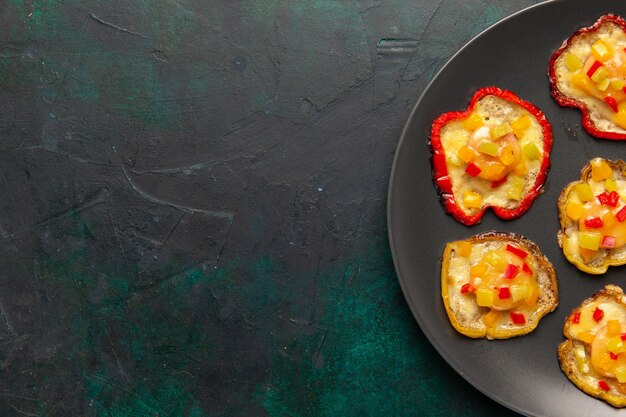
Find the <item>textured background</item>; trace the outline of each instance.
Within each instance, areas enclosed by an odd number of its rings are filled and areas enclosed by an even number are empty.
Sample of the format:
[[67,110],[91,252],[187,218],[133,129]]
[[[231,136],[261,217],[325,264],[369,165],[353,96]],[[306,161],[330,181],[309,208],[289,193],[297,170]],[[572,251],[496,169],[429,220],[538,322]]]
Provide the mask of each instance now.
[[67,0],[0,0],[0,416],[306,416],[513,415],[468,385],[434,351],[414,321],[399,288],[387,242],[385,210],[387,185],[395,147],[405,120],[424,87],[446,60],[473,35],[509,14],[537,1],[383,0],[333,1]]

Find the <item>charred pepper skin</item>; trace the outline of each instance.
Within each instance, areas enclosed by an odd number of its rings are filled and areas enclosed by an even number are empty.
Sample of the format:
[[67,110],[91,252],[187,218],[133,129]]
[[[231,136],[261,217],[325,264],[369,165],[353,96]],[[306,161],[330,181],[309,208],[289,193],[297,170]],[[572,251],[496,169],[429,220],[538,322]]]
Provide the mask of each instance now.
[[[430,139],[431,162],[434,182],[438,192],[440,200],[446,211],[462,224],[469,226],[474,225],[480,222],[487,208],[491,208],[498,217],[506,220],[510,220],[520,217],[529,209],[536,197],[543,192],[543,188],[550,165],[550,156],[553,140],[551,125],[542,111],[531,103],[522,99],[510,91],[491,86],[477,90],[466,109],[462,111],[455,111],[442,114],[432,124]],[[465,213],[456,202],[452,190],[452,183],[448,171],[445,152],[441,139],[441,129],[450,121],[466,119],[472,112],[477,102],[484,97],[490,95],[495,96],[520,106],[529,112],[537,121],[540,125],[542,130],[544,147],[540,169],[534,183],[515,208],[511,209],[490,205],[485,206],[480,210],[472,214]]]
[[[558,104],[564,107],[570,107],[579,109],[582,114],[582,124],[584,129],[591,135],[598,138],[613,140],[626,140],[626,133],[606,131],[597,128],[590,116],[589,110],[585,104],[573,98],[567,96],[558,89],[556,73],[556,61],[566,49],[570,47],[573,41],[580,35],[596,31],[606,22],[611,22],[617,25],[626,33],[626,21],[619,16],[612,14],[607,14],[602,16],[591,26],[580,29],[567,39],[562,45],[551,57],[549,62],[548,73],[551,89],[551,95]],[[613,103],[608,103],[613,108]]]

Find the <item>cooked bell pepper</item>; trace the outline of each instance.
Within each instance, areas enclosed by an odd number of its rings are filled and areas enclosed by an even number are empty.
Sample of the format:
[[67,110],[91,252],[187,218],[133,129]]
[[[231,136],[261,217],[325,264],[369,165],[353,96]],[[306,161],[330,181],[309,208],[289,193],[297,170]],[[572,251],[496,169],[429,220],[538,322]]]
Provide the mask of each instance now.
[[[446,211],[460,222],[466,225],[473,225],[479,222],[487,208],[491,207],[497,217],[509,220],[519,217],[529,209],[535,199],[541,194],[550,164],[550,152],[552,148],[552,131],[551,126],[542,111],[532,104],[520,98],[512,92],[494,87],[486,87],[478,90],[472,98],[466,110],[449,112],[442,114],[433,122],[430,138],[431,159],[433,170],[433,178],[439,194],[440,199]],[[473,127],[480,126],[474,112],[475,107],[479,101],[488,96],[493,96],[521,107],[529,113],[541,127],[543,146],[539,159],[540,163],[536,175],[529,180],[533,182],[523,188],[524,192],[509,198],[515,201],[515,205],[511,209],[486,203],[480,208],[474,208],[465,211],[460,205],[453,191],[453,182],[450,176],[441,135],[442,129],[447,124],[457,120],[469,124]],[[505,141],[515,130],[508,123],[503,123],[489,134],[495,136],[495,141]],[[469,164],[465,170],[473,178],[480,174],[471,163],[473,155],[462,147],[459,154],[463,154],[467,158],[464,162]],[[484,180],[495,189],[501,186],[500,175],[490,181]],[[517,128],[519,133],[524,126],[525,121],[512,121]],[[504,158],[509,162],[508,153]],[[488,147],[483,149],[492,152]]]
[[593,319],[597,322],[601,321],[604,316],[604,311],[598,307],[597,306],[593,313]]
[[[582,28],[569,37],[552,56],[549,63],[548,73],[552,96],[560,106],[578,108],[582,114],[582,125],[589,134],[598,138],[621,140],[626,139],[626,112],[619,112],[618,100],[608,93],[610,87],[623,96],[620,85],[621,80],[611,77],[607,68],[619,60],[617,51],[613,51],[611,46],[602,41],[597,41],[592,44],[588,44],[588,55],[593,61],[589,67],[581,65],[586,59],[576,56],[581,51],[581,44],[594,41],[596,32],[600,31],[607,25],[613,24],[626,33],[626,21],[617,15],[607,14],[601,17],[591,26]],[[583,100],[597,100],[599,106],[607,106],[612,110],[614,115],[612,119],[602,117],[600,112],[592,113]],[[575,86],[581,91],[579,98],[571,93],[566,93],[563,88],[567,84]],[[613,125],[608,128],[600,128],[599,120],[608,121]],[[577,52],[574,53],[574,44]],[[572,78],[568,81],[570,74]]]

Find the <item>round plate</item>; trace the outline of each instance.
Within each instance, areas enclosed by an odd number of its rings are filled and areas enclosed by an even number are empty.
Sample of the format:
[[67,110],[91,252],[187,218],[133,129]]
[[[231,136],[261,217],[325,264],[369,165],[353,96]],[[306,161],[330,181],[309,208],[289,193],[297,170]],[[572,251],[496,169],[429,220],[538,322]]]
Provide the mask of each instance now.
[[[582,130],[579,110],[558,107],[550,95],[547,68],[552,53],[579,28],[593,24],[600,15],[610,12],[626,16],[626,2],[573,0],[543,3],[524,10],[501,21],[480,34],[459,51],[434,78],[417,103],[406,125],[397,149],[390,182],[388,205],[388,220],[390,243],[397,273],[405,296],[414,316],[431,343],[454,369],[475,387],[502,404],[523,414],[541,416],[587,416],[616,415],[618,410],[578,390],[560,370],[555,349],[563,339],[562,328],[565,317],[583,300],[610,282],[626,288],[626,267],[612,267],[606,275],[598,276],[585,275],[567,262],[557,244],[558,218],[556,205],[559,194],[566,184],[579,178],[581,168],[593,157],[600,156],[612,159],[626,159],[626,141],[595,140]],[[508,89],[542,109],[552,124],[554,136],[551,166],[543,195],[538,197],[529,211],[519,219],[507,222],[497,218],[488,210],[479,226],[465,227],[445,213],[432,181],[428,144],[431,122],[443,112],[466,109],[472,95],[478,88],[492,85]],[[536,330],[529,335],[506,340],[472,340],[457,333],[449,323],[440,295],[440,258],[447,242],[462,239],[487,230],[510,231],[522,234],[537,243],[556,268],[559,282],[559,307],[543,319]]]

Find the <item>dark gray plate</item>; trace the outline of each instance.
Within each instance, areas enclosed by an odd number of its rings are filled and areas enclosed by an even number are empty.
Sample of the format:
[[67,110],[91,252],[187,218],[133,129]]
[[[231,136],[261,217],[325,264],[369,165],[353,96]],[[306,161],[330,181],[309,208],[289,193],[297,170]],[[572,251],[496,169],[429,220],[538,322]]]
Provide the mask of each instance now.
[[[600,15],[610,12],[626,16],[626,2],[574,0],[548,2],[524,10],[501,21],[479,35],[457,53],[434,78],[417,103],[404,129],[396,154],[390,182],[388,209],[389,238],[396,269],[406,299],[418,323],[433,345],[453,368],[475,387],[502,404],[527,415],[582,417],[618,414],[618,410],[579,391],[560,371],[556,353],[557,345],[563,340],[562,327],[565,318],[574,307],[606,284],[611,283],[626,287],[626,267],[613,267],[603,277],[583,274],[567,262],[557,245],[556,234],[559,228],[556,206],[557,196],[566,184],[578,178],[582,167],[594,156],[626,160],[626,142],[598,140],[587,135],[581,127],[579,110],[560,108],[550,96],[547,68],[551,54],[578,28],[592,24]],[[554,134],[552,165],[543,195],[539,196],[529,211],[519,219],[507,222],[498,219],[489,210],[479,225],[472,227],[463,226],[444,212],[433,185],[427,144],[432,120],[442,112],[465,109],[476,88],[491,85],[509,89],[541,108],[552,123]],[[471,340],[458,334],[449,323],[441,301],[439,279],[440,257],[446,243],[492,229],[519,233],[533,240],[553,263],[558,273],[560,296],[558,309],[544,318],[534,332],[526,336],[500,341]]]

